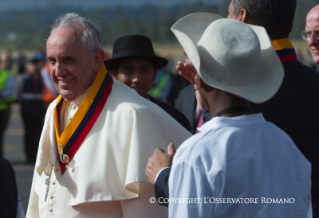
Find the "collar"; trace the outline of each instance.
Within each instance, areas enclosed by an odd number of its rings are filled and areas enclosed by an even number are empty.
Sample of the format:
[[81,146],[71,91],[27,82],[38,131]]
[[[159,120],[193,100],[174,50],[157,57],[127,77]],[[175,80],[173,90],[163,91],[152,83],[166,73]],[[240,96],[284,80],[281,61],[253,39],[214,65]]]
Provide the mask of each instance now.
[[293,46],[288,38],[284,38],[282,39],[276,40],[272,40],[272,43],[281,61],[281,62],[292,61],[297,60],[297,56],[295,51],[293,47]]
[[233,117],[213,117],[212,119],[205,123],[199,128],[198,129],[201,133],[213,128],[230,127],[238,127],[243,126],[256,124],[264,122],[266,122],[264,118],[262,113],[259,113],[255,114],[251,114]]

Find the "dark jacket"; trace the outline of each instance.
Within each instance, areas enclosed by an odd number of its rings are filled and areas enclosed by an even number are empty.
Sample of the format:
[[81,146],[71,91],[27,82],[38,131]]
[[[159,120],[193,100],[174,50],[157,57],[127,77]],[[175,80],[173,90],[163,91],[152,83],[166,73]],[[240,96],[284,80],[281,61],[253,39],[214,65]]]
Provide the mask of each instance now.
[[168,207],[167,199],[165,202],[166,197],[167,198],[169,198],[169,188],[168,183],[170,171],[170,168],[165,168],[167,169],[162,170],[155,182],[154,187],[155,185],[155,193],[158,204]]
[[9,162],[0,155],[0,217],[3,218],[14,218],[16,217],[18,201],[18,196],[17,189],[14,172]]
[[43,98],[44,85],[41,76],[36,77],[25,74],[23,77],[22,83],[22,87],[21,89],[19,98],[21,107],[21,113],[38,114],[43,114],[47,111],[44,105]]
[[[194,86],[191,84],[181,90],[178,98],[175,105],[175,108],[185,115],[185,116],[188,120],[190,124],[192,129],[191,131],[193,134],[196,130],[196,128],[198,123],[198,119],[196,116],[197,103],[195,93]],[[204,122],[210,121],[211,117],[211,116],[209,111],[205,106],[204,115]]]
[[319,73],[316,71],[302,64],[299,61],[295,60],[291,61],[282,62],[285,72],[283,83],[277,93],[267,102],[260,104],[251,104],[252,110],[255,112],[262,112],[266,120],[272,122],[287,133],[292,139],[296,145],[303,154],[312,164],[312,197],[319,198]]
[[149,100],[154,103],[158,105],[160,107],[170,115],[186,129],[189,131],[191,130],[191,127],[186,117],[180,112],[177,109],[170,105],[161,101],[150,96],[149,95]]

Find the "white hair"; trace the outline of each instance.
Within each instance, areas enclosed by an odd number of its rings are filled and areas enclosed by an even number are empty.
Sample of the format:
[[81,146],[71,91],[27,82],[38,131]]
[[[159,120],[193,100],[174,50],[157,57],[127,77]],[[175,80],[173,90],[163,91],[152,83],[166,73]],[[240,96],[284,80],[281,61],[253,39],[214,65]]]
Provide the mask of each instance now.
[[83,28],[82,33],[82,42],[84,46],[85,46],[92,52],[98,49],[102,49],[102,44],[100,34],[101,29],[100,25],[91,21],[86,19],[87,18],[82,17],[78,14],[74,13],[68,13],[63,16],[61,16],[55,20],[52,26],[51,34],[56,28],[61,27],[71,27],[80,26]]

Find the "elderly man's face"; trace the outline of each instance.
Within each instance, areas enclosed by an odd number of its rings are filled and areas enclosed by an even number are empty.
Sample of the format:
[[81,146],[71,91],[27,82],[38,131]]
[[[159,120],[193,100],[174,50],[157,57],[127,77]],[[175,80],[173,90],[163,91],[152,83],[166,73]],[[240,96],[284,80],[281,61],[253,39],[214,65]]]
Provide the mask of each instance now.
[[79,29],[67,27],[57,27],[51,34],[47,42],[47,56],[49,61],[51,78],[56,88],[65,100],[69,101],[73,101],[85,92],[93,83],[96,76],[96,57],[95,52],[90,52],[88,48],[84,47],[81,38],[81,30]]
[[114,78],[125,84],[139,93],[142,97],[147,98],[148,98],[148,93],[151,88],[155,78],[155,74],[153,66],[149,60],[142,58],[130,58],[123,60],[118,67],[117,72],[112,71]]
[[[319,64],[319,6],[317,6],[311,10],[308,14],[306,18],[306,26],[305,31],[311,31],[312,33],[310,37],[307,41],[308,46],[313,58],[313,61],[317,64]],[[315,35],[314,33],[315,31]]]

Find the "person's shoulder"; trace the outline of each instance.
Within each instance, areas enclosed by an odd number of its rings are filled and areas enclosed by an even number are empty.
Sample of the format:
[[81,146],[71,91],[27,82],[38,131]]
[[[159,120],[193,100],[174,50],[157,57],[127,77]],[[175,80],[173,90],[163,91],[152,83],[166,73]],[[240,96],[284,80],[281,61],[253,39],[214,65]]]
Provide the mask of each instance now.
[[114,79],[113,81],[112,90],[110,96],[109,95],[111,107],[117,110],[134,111],[141,110],[145,110],[149,108],[153,109],[154,107],[153,103],[142,97],[135,91],[124,84]]
[[191,84],[188,85],[182,89],[179,93],[177,101],[179,101],[184,98],[189,98],[187,97],[194,95],[195,97],[195,93],[194,86]]
[[182,157],[184,158],[179,158],[180,160],[190,162],[198,161],[198,158],[200,158],[204,155],[208,155],[210,154],[209,150],[214,148],[218,143],[217,137],[216,133],[219,132],[219,129],[211,129],[211,130],[203,132],[198,133],[192,136],[183,142],[183,143],[178,149],[176,153],[176,157]]
[[11,167],[11,165],[10,165],[8,160],[7,160],[3,157],[0,155],[0,165],[2,166],[9,167],[7,166]]
[[303,64],[298,61],[289,61],[287,62],[283,62],[283,64],[286,76],[289,76],[293,74],[294,73],[301,79],[306,79],[310,82],[317,83],[319,83],[319,72]]
[[53,110],[56,105],[57,101],[59,96],[57,96],[57,98],[52,101],[49,105],[48,109],[46,110],[50,111]]
[[31,77],[28,73],[24,72],[26,73],[22,73],[20,77],[22,81],[24,81],[32,78]]
[[[175,105],[176,108],[182,111],[185,111],[185,107],[188,105],[189,105],[191,109],[194,106],[195,100],[195,93],[194,86],[191,84],[185,87],[180,91],[177,99]],[[191,111],[193,110],[189,110]]]
[[53,111],[57,103],[58,98],[59,96],[57,98],[50,103],[47,109],[45,118],[45,122],[47,122],[52,115],[53,118]]
[[188,120],[181,112],[171,105],[167,103],[161,101],[150,96],[149,95],[149,100],[160,107],[170,115],[185,128],[190,131],[191,129],[191,128],[190,124]]
[[5,173],[2,175],[6,175],[7,179],[14,183],[15,186],[15,177],[13,169],[10,163],[7,159],[3,158],[0,154],[0,166],[2,173]]
[[190,92],[194,92],[195,90],[194,91],[194,86],[191,84],[188,85],[181,90],[180,93],[181,94],[189,93]]
[[174,115],[182,115],[181,112],[179,112],[176,108],[169,104],[161,101],[157,99],[150,96],[149,95],[149,100],[160,107],[164,110],[169,114],[174,117]]

